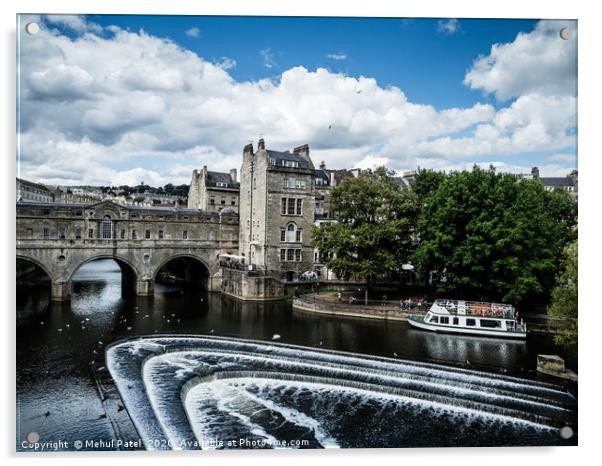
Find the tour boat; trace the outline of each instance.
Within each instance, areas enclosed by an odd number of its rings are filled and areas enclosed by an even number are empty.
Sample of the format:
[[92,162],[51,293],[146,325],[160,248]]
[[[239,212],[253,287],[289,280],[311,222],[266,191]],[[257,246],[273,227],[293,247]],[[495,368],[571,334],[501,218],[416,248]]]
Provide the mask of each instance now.
[[525,324],[517,319],[515,310],[513,306],[505,304],[477,302],[458,300],[440,300],[435,301],[426,315],[408,315],[408,321],[411,326],[422,329],[438,332],[455,333],[517,339],[525,339],[527,332]]

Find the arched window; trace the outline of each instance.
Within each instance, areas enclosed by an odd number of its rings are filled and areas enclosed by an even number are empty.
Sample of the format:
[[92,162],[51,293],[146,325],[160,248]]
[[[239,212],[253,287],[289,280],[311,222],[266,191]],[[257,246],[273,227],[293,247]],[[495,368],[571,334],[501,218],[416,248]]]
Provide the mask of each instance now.
[[112,237],[112,221],[111,217],[107,215],[103,219],[101,223],[101,235],[103,239],[111,239]]
[[296,238],[296,231],[297,229],[295,223],[291,223],[287,225],[286,236],[286,242],[295,242]]

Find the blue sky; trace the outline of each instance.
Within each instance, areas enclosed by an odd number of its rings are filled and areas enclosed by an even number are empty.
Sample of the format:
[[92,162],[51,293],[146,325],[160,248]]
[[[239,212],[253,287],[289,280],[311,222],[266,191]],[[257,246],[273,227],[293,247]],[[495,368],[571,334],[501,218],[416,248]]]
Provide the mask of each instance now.
[[[381,86],[398,86],[412,101],[427,102],[439,110],[455,106],[470,106],[477,102],[496,104],[496,100],[462,85],[463,77],[477,56],[488,54],[494,43],[511,42],[519,32],[530,32],[538,20],[488,20],[470,19],[458,20],[459,30],[453,34],[441,32],[438,26],[440,19],[360,18],[171,16],[167,19],[162,16],[99,15],[89,19],[104,26],[115,25],[134,31],[143,29],[150,34],[168,38],[212,62],[226,56],[236,60],[237,66],[229,72],[238,82],[278,76],[284,70],[300,65],[313,69],[321,67],[356,77],[361,75],[374,77]],[[265,66],[260,52],[269,49],[276,64],[271,69]],[[199,29],[198,37],[187,36],[186,32],[194,28]],[[346,55],[345,59],[328,58],[328,55]]]
[[[22,132],[21,167],[27,177],[54,182],[77,179],[74,171],[61,176],[62,164],[55,161],[67,151],[84,154],[99,165],[100,178],[85,181],[125,180],[142,176],[156,183],[186,180],[188,168],[205,164],[224,170],[237,165],[242,145],[262,134],[280,150],[301,142],[309,142],[314,157],[326,160],[329,166],[386,164],[397,170],[413,169],[418,165],[440,169],[457,169],[476,163],[492,163],[507,171],[522,171],[539,164],[548,175],[558,175],[576,167],[576,23],[523,20],[157,16],[93,15],[41,17],[44,37],[58,50],[54,58],[28,36],[22,35]],[[51,112],[69,115],[62,124],[43,123],[28,112],[30,102]],[[559,40],[557,29],[567,25],[575,31],[571,42]],[[128,94],[140,99],[139,114],[135,104],[123,109],[119,104]],[[114,49],[114,63],[103,63],[108,49]],[[193,81],[183,75],[198,72]]]

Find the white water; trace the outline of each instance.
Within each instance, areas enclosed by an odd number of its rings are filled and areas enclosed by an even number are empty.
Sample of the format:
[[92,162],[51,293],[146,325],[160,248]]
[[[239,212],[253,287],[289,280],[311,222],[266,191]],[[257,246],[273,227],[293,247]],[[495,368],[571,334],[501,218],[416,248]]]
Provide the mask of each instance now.
[[[572,399],[559,387],[534,381],[442,366],[274,344],[224,338],[176,336],[170,337],[152,337],[122,342],[107,349],[107,365],[138,430],[149,449],[184,448],[196,440],[204,446],[216,439],[235,439],[249,437],[274,447],[300,436],[309,440],[313,447],[361,446],[370,440],[368,433],[358,431],[363,418],[371,430],[379,430],[378,416],[382,416],[382,423],[395,423],[384,435],[388,446],[405,446],[404,442],[415,443],[415,422],[404,425],[399,419],[420,419],[435,426],[444,425],[451,432],[474,425],[490,427],[493,437],[501,427],[537,437],[553,431],[555,426],[572,416]],[[164,443],[156,443],[156,438],[164,438]],[[432,441],[446,443],[448,438]]]

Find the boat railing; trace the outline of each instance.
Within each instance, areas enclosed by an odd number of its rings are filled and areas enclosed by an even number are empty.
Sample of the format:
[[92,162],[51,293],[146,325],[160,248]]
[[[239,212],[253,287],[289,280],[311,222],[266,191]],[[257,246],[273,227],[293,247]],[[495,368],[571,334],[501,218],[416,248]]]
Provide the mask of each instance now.
[[453,300],[439,299],[434,302],[439,306],[447,310],[450,314],[461,315],[466,315],[480,317],[493,317],[511,319],[515,318],[515,311],[513,306],[506,304],[469,301]]

